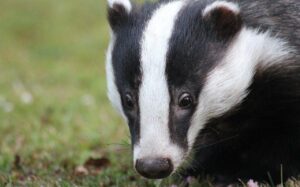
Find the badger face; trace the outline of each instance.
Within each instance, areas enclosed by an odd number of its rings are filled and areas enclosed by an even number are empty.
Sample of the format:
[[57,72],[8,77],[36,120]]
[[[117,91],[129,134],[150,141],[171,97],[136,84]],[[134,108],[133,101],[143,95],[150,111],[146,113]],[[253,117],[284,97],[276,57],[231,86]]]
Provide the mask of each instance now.
[[[107,54],[106,68],[107,72],[108,94],[111,101],[127,121],[130,130],[133,150],[135,168],[142,175],[148,178],[160,178],[167,177],[179,167],[188,157],[193,147],[198,134],[208,121],[223,114],[239,104],[247,96],[247,89],[251,83],[258,62],[267,59],[271,63],[277,58],[284,55],[283,42],[273,39],[266,33],[260,33],[243,27],[238,6],[232,3],[219,1],[212,3],[197,1],[193,2],[185,1],[169,1],[161,3],[148,4],[141,7],[134,5],[128,0],[108,0],[108,17],[112,31],[111,40]],[[273,51],[277,52],[278,56],[274,55]]]

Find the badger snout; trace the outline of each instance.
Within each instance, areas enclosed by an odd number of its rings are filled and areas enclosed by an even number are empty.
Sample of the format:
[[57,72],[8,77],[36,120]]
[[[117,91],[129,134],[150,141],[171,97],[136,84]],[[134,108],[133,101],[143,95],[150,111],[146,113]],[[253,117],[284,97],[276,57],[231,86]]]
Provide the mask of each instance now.
[[147,178],[154,179],[159,179],[167,177],[172,173],[173,169],[173,165],[170,159],[168,158],[145,158],[141,159],[137,159],[135,165],[135,167],[138,173]]

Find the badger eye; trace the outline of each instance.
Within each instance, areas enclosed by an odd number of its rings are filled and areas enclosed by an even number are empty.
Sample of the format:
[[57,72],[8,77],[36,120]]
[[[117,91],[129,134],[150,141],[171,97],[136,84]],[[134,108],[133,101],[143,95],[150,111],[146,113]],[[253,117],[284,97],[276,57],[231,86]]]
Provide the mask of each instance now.
[[179,99],[178,103],[181,108],[186,109],[192,106],[193,103],[193,99],[191,95],[187,93],[183,93],[179,98]]
[[131,95],[127,93],[126,95],[125,93],[124,102],[125,106],[129,109],[132,109],[134,107],[134,103],[133,99]]

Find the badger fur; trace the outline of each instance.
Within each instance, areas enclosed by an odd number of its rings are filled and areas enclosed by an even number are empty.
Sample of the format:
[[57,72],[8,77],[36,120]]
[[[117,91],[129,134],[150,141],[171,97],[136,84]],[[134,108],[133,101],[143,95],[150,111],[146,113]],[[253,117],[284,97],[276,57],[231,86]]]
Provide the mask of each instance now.
[[277,184],[282,178],[297,177],[300,173],[300,0],[294,0],[180,0],[166,0],[138,5],[126,0],[108,0],[108,18],[111,28],[111,40],[107,53],[106,67],[109,98],[128,123],[131,135],[134,165],[138,173],[148,178],[164,178],[179,170],[183,176],[210,175],[216,183],[228,184],[239,180],[269,181],[270,177]]

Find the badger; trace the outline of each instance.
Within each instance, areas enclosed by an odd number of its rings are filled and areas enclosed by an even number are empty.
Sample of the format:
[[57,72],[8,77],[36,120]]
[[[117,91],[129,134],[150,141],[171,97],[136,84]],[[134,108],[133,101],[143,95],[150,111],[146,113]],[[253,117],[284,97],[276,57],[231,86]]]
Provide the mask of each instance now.
[[111,38],[107,53],[106,66],[108,95],[110,100],[127,122],[131,136],[134,169],[145,178],[156,179],[165,178],[176,172],[183,176],[211,176],[214,183],[230,184],[239,180],[269,181],[270,177],[275,184],[290,177],[297,177],[300,173],[300,0],[161,0],[156,2],[134,3],[129,0],[108,0],[108,20],[111,32]]

